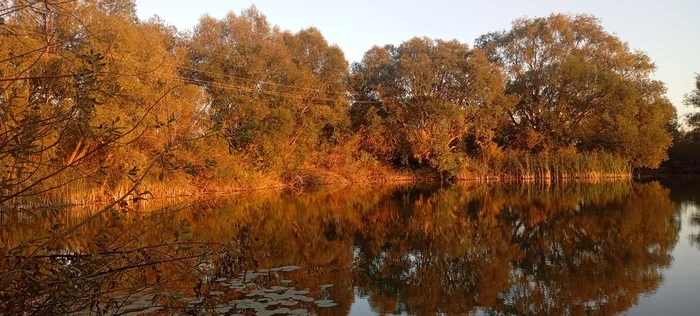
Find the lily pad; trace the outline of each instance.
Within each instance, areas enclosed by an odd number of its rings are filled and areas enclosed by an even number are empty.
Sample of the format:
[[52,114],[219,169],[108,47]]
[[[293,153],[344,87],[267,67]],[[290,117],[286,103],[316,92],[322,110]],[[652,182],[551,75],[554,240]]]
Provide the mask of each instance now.
[[223,306],[215,308],[215,310],[218,314],[222,314],[226,313],[232,309],[232,307],[230,306]]
[[318,307],[332,307],[337,305],[334,301],[330,300],[318,300],[314,302]]
[[262,296],[266,294],[263,290],[252,290],[246,295],[247,297]]
[[307,289],[303,290],[289,290],[285,293],[287,294],[290,295],[305,295],[309,293],[309,290],[305,290]]
[[246,288],[244,287],[246,286],[240,285],[230,285],[229,288],[237,291],[241,291]]
[[293,306],[299,303],[297,301],[289,300],[282,300],[278,302],[280,303],[278,304],[285,306]]
[[241,273],[241,278],[245,280],[249,280],[257,278],[259,275],[259,274],[252,271],[246,271],[245,273]]
[[291,266],[285,266],[280,268],[281,271],[288,272],[300,269],[302,268],[299,266],[293,265]]
[[245,300],[240,300],[234,301],[235,303],[235,307],[239,309],[254,309],[257,311],[263,311],[267,308],[267,304],[256,302],[250,299],[243,299]]
[[325,304],[317,304],[318,307],[323,308],[338,306],[337,305],[336,303],[327,303]]
[[266,293],[265,292],[264,297],[268,298],[272,300],[277,300],[281,298],[285,298],[280,295],[281,294],[273,293]]
[[313,302],[314,300],[313,298],[301,295],[293,295],[295,296],[291,296],[291,299],[299,301],[309,302]]

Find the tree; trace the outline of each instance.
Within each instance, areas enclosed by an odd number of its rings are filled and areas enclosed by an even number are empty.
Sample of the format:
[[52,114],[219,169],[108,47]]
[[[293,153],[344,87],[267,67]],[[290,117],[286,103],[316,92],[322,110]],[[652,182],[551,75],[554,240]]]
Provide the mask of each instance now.
[[411,162],[428,165],[442,172],[459,172],[464,160],[468,141],[473,145],[480,146],[491,141],[509,103],[502,93],[503,87],[499,70],[490,64],[481,50],[470,50],[467,45],[454,40],[447,41],[424,38],[413,38],[397,47],[390,45],[373,48],[366,53],[361,63],[353,65],[351,82],[359,100],[350,109],[354,127],[366,135],[365,146],[379,157],[397,160],[405,164]]
[[197,117],[197,105],[203,103],[200,89],[195,86],[184,87],[175,67],[178,51],[174,31],[157,20],[140,22],[136,19],[133,0],[111,0],[107,1],[16,1],[17,11],[7,17],[3,35],[2,55],[11,57],[2,61],[3,86],[0,90],[0,109],[2,124],[0,133],[2,186],[0,193],[0,202],[16,197],[65,188],[67,184],[87,182],[90,188],[96,187],[111,191],[119,186],[132,184],[124,177],[131,168],[143,169],[164,151],[173,151],[175,146],[195,136],[194,130],[203,127]]
[[318,30],[311,28],[296,33],[284,32],[270,25],[265,16],[252,7],[239,16],[231,12],[221,20],[205,16],[195,28],[194,34],[188,43],[190,66],[183,71],[191,81],[204,87],[211,99],[209,111],[212,117],[220,126],[220,136],[227,142],[231,153],[242,156],[243,162],[265,171],[285,171],[298,167],[308,160],[309,153],[319,150],[319,145],[332,140],[334,131],[345,124],[347,98],[344,85],[347,75],[347,65],[342,52],[337,46],[329,45]]
[[537,152],[574,146],[583,151],[601,150],[625,156],[634,167],[655,167],[666,158],[666,151],[672,140],[665,127],[674,117],[674,108],[666,97],[663,83],[652,79],[655,66],[646,54],[630,49],[627,44],[604,30],[597,19],[588,15],[568,15],[556,14],[545,18],[521,19],[515,21],[511,30],[486,34],[477,39],[477,46],[485,50],[491,61],[502,67],[506,81],[506,94],[517,96],[518,102],[509,113],[512,128],[500,141],[508,147],[529,149]]
[[[693,172],[697,172],[700,165],[700,113],[696,112],[685,115],[687,129],[677,120],[670,128],[674,136],[673,146],[669,150],[669,160],[664,164],[663,169],[667,171],[684,173]],[[696,88],[692,91],[684,96],[683,104],[690,106],[700,107],[700,74],[696,74]]]
[[[180,145],[193,134],[191,129],[201,126],[191,117],[200,91],[196,86],[184,87],[174,67],[160,67],[173,62],[176,55],[172,30],[157,21],[141,22],[135,19],[133,0],[95,1],[17,1],[0,12],[0,134],[0,209],[2,241],[33,219],[39,219],[50,227],[18,244],[1,243],[0,251],[6,259],[0,266],[1,309],[4,313],[71,314],[71,310],[53,309],[55,301],[63,301],[72,294],[90,300],[104,293],[97,287],[94,291],[85,287],[68,285],[67,279],[90,286],[62,268],[39,271],[38,265],[49,261],[45,255],[65,246],[75,254],[75,270],[90,271],[101,262],[117,262],[102,255],[109,247],[112,251],[122,246],[110,247],[106,241],[122,215],[131,210],[131,202],[143,196],[140,189],[143,180]],[[79,222],[67,225],[63,220],[65,208],[53,198],[64,199],[56,191],[68,192],[68,203],[91,201],[73,197],[90,195],[109,200]],[[71,244],[71,234],[106,215],[111,222],[101,227],[96,235],[83,245]],[[92,249],[92,261],[79,263],[82,249]],[[189,117],[184,125],[176,121],[175,110],[178,116]],[[53,291],[61,294],[45,296],[42,291]],[[166,116],[167,122],[159,125],[159,118]],[[122,261],[120,270],[130,264]],[[27,288],[37,289],[31,294]]]
[[[696,108],[700,108],[700,74],[696,74],[696,81],[694,90],[684,96],[683,104],[688,106],[692,106]],[[687,122],[691,129],[688,133],[689,138],[700,141],[700,112],[696,112],[687,115]]]

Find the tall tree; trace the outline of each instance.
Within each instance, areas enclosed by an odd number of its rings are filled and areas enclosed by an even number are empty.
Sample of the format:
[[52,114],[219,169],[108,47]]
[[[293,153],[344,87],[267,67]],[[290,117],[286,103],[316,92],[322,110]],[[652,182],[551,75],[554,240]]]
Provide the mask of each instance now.
[[[3,79],[0,88],[0,166],[1,181],[0,202],[13,197],[29,195],[87,179],[88,184],[103,183],[105,189],[113,189],[118,184],[124,184],[124,176],[128,170],[148,164],[160,153],[193,134],[193,128],[199,127],[196,117],[197,105],[204,103],[196,86],[184,87],[181,79],[177,77],[177,54],[174,30],[156,20],[141,22],[136,19],[133,0],[111,0],[107,1],[14,1],[15,12],[5,16],[0,53],[5,58],[0,61],[0,75]],[[41,182],[50,183],[49,188],[42,188]]]
[[470,50],[467,45],[454,40],[447,41],[424,38],[413,38],[397,47],[390,45],[373,48],[366,52],[362,62],[353,66],[352,81],[354,92],[359,96],[351,111],[354,126],[366,135],[365,145],[376,154],[406,163],[412,161],[431,166],[442,172],[458,172],[463,162],[467,148],[467,142],[479,146],[491,141],[509,103],[503,95],[502,79],[498,69],[490,64],[481,50]]
[[595,17],[587,15],[568,15],[556,14],[548,17],[516,20],[511,30],[486,34],[477,40],[477,46],[485,50],[491,60],[503,68],[508,94],[517,96],[519,101],[509,113],[512,124],[511,132],[502,140],[505,145],[539,151],[574,146],[582,150],[603,150],[625,156],[634,167],[655,167],[666,158],[666,151],[672,140],[665,127],[674,117],[674,108],[665,96],[665,88],[662,82],[653,80],[654,65],[648,56],[641,52],[632,50],[617,37],[606,32]]
[[191,65],[185,72],[192,81],[205,87],[211,99],[210,112],[220,126],[222,139],[226,140],[232,153],[240,154],[249,163],[264,170],[287,170],[303,164],[310,152],[314,152],[320,143],[345,121],[347,100],[344,85],[347,75],[347,65],[342,52],[337,46],[329,45],[318,30],[311,28],[296,33],[284,32],[272,26],[260,12],[252,7],[239,15],[232,13],[220,20],[204,16],[197,26],[189,44],[189,57]]
[[[696,108],[700,108],[700,74],[696,74],[696,81],[694,90],[684,96],[684,105],[692,106]],[[700,112],[696,112],[687,115],[687,122],[691,129],[688,134],[691,138],[700,141]]]

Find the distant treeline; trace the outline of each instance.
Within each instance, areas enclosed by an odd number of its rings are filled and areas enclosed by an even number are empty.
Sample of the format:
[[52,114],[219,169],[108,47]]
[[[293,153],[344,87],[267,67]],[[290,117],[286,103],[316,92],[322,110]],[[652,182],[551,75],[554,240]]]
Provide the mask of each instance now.
[[665,95],[664,83],[653,79],[655,67],[650,58],[604,30],[594,16],[553,14],[547,17],[515,20],[511,29],[479,36],[474,47],[456,41],[414,37],[398,45],[374,46],[366,52],[361,62],[349,64],[340,48],[327,42],[319,30],[311,27],[295,33],[278,29],[254,8],[219,19],[204,15],[192,31],[178,30],[159,19],[139,20],[132,0],[14,0],[0,10],[0,203],[45,192],[93,192],[93,198],[135,192],[136,183],[163,194],[174,194],[335,181],[377,181],[422,172],[443,178],[548,178],[628,176],[635,167],[658,168],[673,140],[675,110]]
[[[686,120],[686,128],[683,128],[681,123],[677,120],[672,123],[671,128],[674,140],[672,146],[669,150],[669,159],[662,164],[660,168],[655,171],[666,173],[695,174],[700,174],[700,112],[695,112],[687,115]],[[696,74],[696,89],[685,95],[684,104],[700,109],[700,74]]]

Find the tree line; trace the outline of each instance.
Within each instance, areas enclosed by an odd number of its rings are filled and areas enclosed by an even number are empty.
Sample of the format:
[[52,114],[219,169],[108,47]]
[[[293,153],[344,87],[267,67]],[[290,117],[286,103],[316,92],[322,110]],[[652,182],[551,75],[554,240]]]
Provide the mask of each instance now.
[[219,19],[204,15],[192,30],[178,30],[156,17],[141,21],[132,0],[4,0],[0,17],[0,203],[47,192],[90,192],[92,198],[143,193],[133,184],[141,184],[164,195],[315,182],[381,180],[423,169],[444,179],[497,177],[544,178],[624,176],[639,167],[655,168],[665,160],[673,139],[674,108],[666,97],[664,84],[653,77],[655,66],[648,56],[606,31],[594,16],[555,14],[546,17],[517,19],[510,29],[480,36],[473,47],[459,41],[415,37],[397,45],[374,46],[367,51],[361,61],[349,64],[339,46],[328,43],[319,29],[310,28],[292,32],[279,29],[254,7]]
[[[659,171],[669,173],[693,173],[697,174],[700,173],[700,112],[694,112],[686,115],[685,126],[683,126],[682,121],[676,120],[670,124],[674,139],[673,144],[669,150],[669,159],[662,164]],[[683,104],[696,108],[700,108],[700,74],[696,74],[695,79],[695,88],[689,93],[684,96]]]

